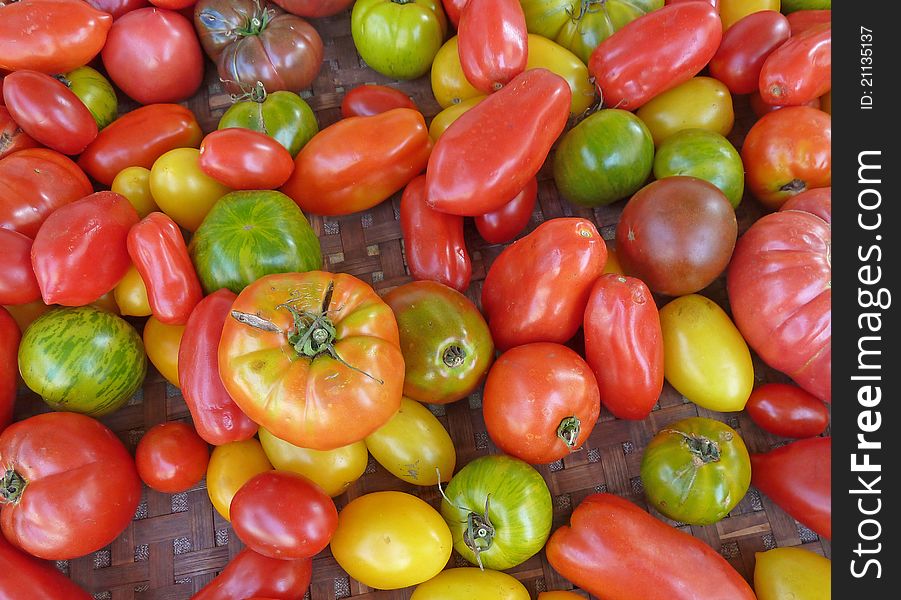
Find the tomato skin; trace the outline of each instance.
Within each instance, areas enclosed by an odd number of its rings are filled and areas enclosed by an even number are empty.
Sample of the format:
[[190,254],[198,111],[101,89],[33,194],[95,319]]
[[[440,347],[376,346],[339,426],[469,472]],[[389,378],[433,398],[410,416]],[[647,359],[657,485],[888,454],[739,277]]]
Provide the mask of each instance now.
[[180,422],[166,422],[154,426],[147,431],[138,443],[135,452],[135,461],[140,478],[149,487],[162,493],[176,493],[188,490],[200,481],[206,473],[209,460],[209,450],[206,442],[199,437],[191,425]]
[[566,80],[545,69],[532,69],[517,76],[499,92],[494,93],[465,113],[439,138],[429,159],[426,175],[427,202],[434,209],[451,214],[477,216],[499,209],[524,188],[537,173],[546,158],[551,146],[566,124],[572,94]]
[[664,374],[663,341],[659,313],[649,289],[641,280],[621,275],[607,274],[600,276],[592,287],[585,312],[583,325],[586,360],[595,374],[602,404],[617,418],[641,420],[647,417],[657,401],[663,388]]
[[483,284],[481,301],[496,347],[502,351],[526,343],[541,341],[564,343],[572,337],[582,324],[584,312],[594,280],[602,273],[607,254],[604,241],[591,221],[579,218],[558,218],[544,222],[532,232],[505,249],[491,265]]
[[115,90],[112,85],[102,74],[90,67],[84,66],[73,70],[63,75],[57,76],[64,85],[72,91],[87,108],[95,121],[99,131],[116,119],[118,112],[118,102]]
[[31,250],[31,263],[45,303],[78,306],[90,303],[113,289],[131,265],[125,243],[129,229],[138,222],[137,212],[124,197],[113,192],[103,191],[92,194],[58,209],[45,220],[37,234]]
[[712,76],[724,83],[732,94],[748,94],[758,89],[760,72],[766,58],[777,48],[790,38],[791,33],[788,19],[777,11],[766,10],[749,14],[737,22],[724,33],[721,44],[709,65],[709,71]]
[[17,124],[7,108],[2,103],[2,87],[0,87],[0,159],[16,151],[28,148],[40,147],[41,145],[31,137]]
[[113,290],[113,296],[121,316],[150,316],[152,313],[147,296],[146,286],[136,268],[132,265]]
[[[588,65],[605,106],[630,110],[637,109],[655,96],[695,76],[713,57],[721,41],[722,27],[718,12],[710,4],[689,2],[670,5],[649,13],[631,22],[599,44],[592,53]],[[661,40],[658,44],[641,52],[634,49],[647,47],[647,39]]]
[[790,27],[792,36],[797,35],[806,30],[820,24],[831,23],[832,19],[831,14],[831,9],[810,9],[808,10],[800,10],[789,13],[787,17]]
[[832,446],[831,437],[815,437],[795,441],[765,453],[751,454],[752,484],[765,494],[790,515],[826,539],[831,539],[831,454]]
[[14,405],[16,400],[18,384],[18,351],[21,334],[18,325],[13,317],[6,308],[0,306],[0,434],[12,422]]
[[816,188],[803,192],[792,197],[780,207],[779,212],[790,210],[798,210],[811,213],[821,218],[827,223],[831,224],[831,187],[825,187],[823,188]]
[[415,110],[419,110],[414,101],[402,91],[385,85],[366,84],[355,87],[344,95],[341,105],[341,112],[342,118],[348,118],[354,116],[369,116],[382,113],[395,108],[407,108]]
[[117,174],[127,167],[138,166],[150,169],[158,158],[169,150],[185,147],[198,148],[204,134],[190,109],[174,104],[155,104],[137,108],[124,114],[100,132],[97,137],[79,157],[78,164],[90,176],[103,185],[111,185]]
[[94,597],[89,594],[50,564],[39,560],[17,549],[0,535],[0,593],[5,600],[33,597],[45,600],[90,600]]
[[259,438],[265,453],[275,469],[299,474],[309,479],[322,488],[324,492],[333,498],[342,494],[358,479],[363,475],[368,465],[369,455],[364,441],[357,442],[329,451],[320,451],[297,447],[274,436],[262,427],[259,431]]
[[487,242],[494,244],[503,244],[511,241],[524,231],[530,220],[537,200],[538,185],[537,178],[532,178],[521,191],[505,204],[499,208],[486,214],[475,217],[475,225],[482,238]]
[[111,184],[111,190],[126,197],[135,208],[142,219],[146,217],[151,213],[159,209],[151,194],[149,181],[150,175],[150,170],[140,166],[126,167],[116,175]]
[[[41,414],[15,423],[0,433],[0,461],[9,477],[15,471],[26,483],[19,490],[18,498],[4,490],[0,497],[10,501],[0,505],[0,520],[3,536],[14,545],[34,556],[50,560],[62,560],[79,557],[104,547],[115,539],[132,520],[141,495],[141,483],[131,455],[115,434],[99,422],[89,417],[73,413],[60,412]],[[60,519],[64,519],[66,528],[56,526]]]
[[832,39],[831,24],[820,24],[793,36],[786,42],[774,50],[766,59],[761,69],[759,79],[759,90],[761,97],[765,103],[776,105],[803,105],[823,95],[831,89],[831,43]]
[[457,27],[463,10],[468,2],[468,0],[442,0],[442,4],[448,20],[453,24],[454,28]]
[[184,325],[172,325],[162,323],[152,315],[145,324],[142,335],[145,349],[149,360],[165,379],[175,386],[179,388],[178,371],[178,359],[180,343],[185,329]]
[[268,94],[258,86],[251,94],[251,98],[236,102],[220,118],[218,128],[241,127],[264,133],[272,137],[286,148],[294,159],[300,150],[319,130],[317,119],[309,105],[297,94],[287,91],[279,91]]
[[12,305],[29,303],[41,299],[41,292],[31,264],[31,249],[33,241],[28,237],[10,229],[0,228],[0,253],[3,257],[4,265],[0,275],[0,305]]
[[647,126],[657,146],[673,135],[684,130],[697,128],[715,132],[725,136],[729,134],[734,124],[734,112],[732,98],[726,86],[722,82],[710,77],[696,76],[656,96],[643,105],[636,113]]
[[272,559],[245,548],[221,571],[219,575],[192,597],[192,600],[245,600],[252,597],[279,599],[303,598],[309,586],[312,575],[312,562],[309,558],[290,560]]
[[765,11],[779,11],[781,6],[781,0],[720,0],[720,5],[719,10],[721,17],[724,31],[731,29],[734,25],[743,18],[753,13]]
[[155,160],[150,170],[149,182],[151,193],[161,210],[174,220],[178,225],[193,232],[199,228],[205,217],[220,198],[231,191],[228,187],[204,173],[200,166],[200,151],[190,147],[170,150]]
[[260,443],[256,438],[251,437],[244,440],[224,443],[215,447],[211,454],[207,469],[206,479],[208,495],[213,506],[223,518],[230,521],[230,506],[234,496],[244,484],[258,474],[271,471],[272,467]]
[[783,437],[798,438],[814,437],[822,434],[829,422],[829,411],[822,401],[797,386],[778,383],[767,383],[755,389],[750,396],[746,409],[753,422],[769,433]]
[[527,29],[525,17],[519,0],[469,0],[462,11],[458,26],[458,52],[462,68],[467,79],[477,89],[486,94],[497,91],[525,69],[527,60]]
[[129,12],[149,5],[148,0],[86,0],[89,4],[98,10],[111,14],[114,20]]
[[[749,95],[749,103],[753,113],[758,119],[771,112],[784,108],[785,106],[766,104],[760,96],[759,90],[756,90]],[[815,98],[803,105],[816,109],[820,109],[826,112],[822,105],[821,98]]]
[[755,553],[755,565],[753,579],[754,587],[758,600],[779,600],[783,598],[795,598],[799,600],[831,600],[831,560],[815,553],[798,547],[784,547]]
[[219,375],[218,348],[222,330],[236,296],[232,291],[220,289],[201,300],[194,308],[187,321],[178,352],[178,378],[183,396],[191,414],[193,422],[199,436],[210,444],[217,446],[230,442],[236,442],[252,437],[259,427],[237,406],[224,387]]
[[343,119],[319,132],[304,146],[295,159],[295,170],[280,191],[290,196],[305,212],[328,216],[348,214],[365,210],[378,204],[406,185],[426,167],[432,147],[423,115],[411,109],[399,108],[372,116]]
[[342,11],[348,7],[353,0],[272,0],[278,5],[290,13],[305,17],[316,18],[334,15]]
[[410,274],[415,280],[434,280],[464,293],[469,286],[472,270],[470,258],[464,240],[463,217],[440,212],[428,206],[426,195],[426,177],[422,174],[410,182],[405,189],[401,199],[400,210],[401,227],[405,243],[404,250]]
[[706,180],[720,189],[729,201],[733,208],[737,208],[743,198],[744,188],[744,170],[740,154],[728,139],[715,132],[699,129],[685,129],[669,137],[658,147],[654,157],[653,173],[656,179],[679,175],[691,176]]
[[267,135],[243,128],[228,128],[215,131],[206,136],[200,146],[200,168],[208,175],[229,187],[236,190],[269,189],[278,188],[286,182],[294,168],[294,162],[289,152],[275,140]]
[[514,577],[506,573],[490,570],[484,570],[473,567],[458,567],[444,570],[434,577],[418,586],[412,593],[411,600],[466,600],[472,598],[483,600],[530,600],[529,591]]

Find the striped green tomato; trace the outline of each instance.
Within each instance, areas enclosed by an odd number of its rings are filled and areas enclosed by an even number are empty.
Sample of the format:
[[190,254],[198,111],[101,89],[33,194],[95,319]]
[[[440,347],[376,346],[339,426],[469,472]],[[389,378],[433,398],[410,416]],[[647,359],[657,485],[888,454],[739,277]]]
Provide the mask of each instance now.
[[271,136],[288,150],[292,157],[296,157],[301,148],[320,130],[315,114],[307,102],[296,93],[284,90],[268,93],[259,85],[248,93],[248,97],[235,102],[222,116],[218,124],[218,129],[237,127],[253,130]]
[[115,90],[110,82],[99,72],[89,66],[82,66],[59,77],[62,82],[83,102],[96,121],[99,131],[104,128],[117,118],[118,104]]

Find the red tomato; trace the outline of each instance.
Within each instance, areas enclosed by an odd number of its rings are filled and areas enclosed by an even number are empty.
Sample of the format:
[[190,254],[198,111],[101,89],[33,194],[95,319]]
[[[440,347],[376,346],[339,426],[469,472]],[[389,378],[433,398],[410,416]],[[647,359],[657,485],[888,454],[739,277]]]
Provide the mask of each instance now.
[[[771,112],[784,108],[786,106],[768,104],[760,97],[759,89],[756,88],[749,96],[749,103],[752,111],[758,119]],[[803,105],[816,109],[821,109],[821,98],[815,98]]]
[[497,91],[525,70],[528,52],[526,19],[519,0],[469,0],[462,11],[458,25],[458,52],[461,66],[466,79],[477,89],[487,94]]
[[12,422],[14,405],[16,399],[19,373],[17,356],[21,333],[17,323],[7,309],[0,305],[0,433]]
[[778,383],[768,383],[754,389],[746,406],[747,411],[753,422],[769,433],[783,437],[800,438],[812,437],[822,434],[829,422],[829,411],[822,401],[797,386]]
[[302,475],[284,471],[269,471],[257,475],[244,484],[233,497],[230,507],[231,524],[238,538],[254,551],[271,558],[286,559],[300,559],[316,555],[327,546],[338,524],[338,512],[332,499],[317,485]]
[[70,579],[58,571],[54,565],[41,561],[18,550],[0,535],[0,596],[6,600],[15,600],[19,598],[39,598],[43,600],[92,600],[93,596],[84,591]]
[[342,119],[354,116],[369,116],[382,113],[395,108],[408,108],[419,111],[414,101],[402,91],[394,88],[382,85],[365,84],[352,89],[344,96],[341,106]]
[[649,289],[640,279],[620,275],[606,274],[598,278],[592,289],[584,315],[584,334],[585,356],[597,379],[601,402],[618,418],[639,420],[647,417],[661,393],[664,379],[663,343],[659,312]]
[[78,159],[78,164],[93,178],[102,184],[109,186],[120,171],[131,166],[140,166],[150,170],[157,158],[174,148],[199,147],[203,136],[200,126],[191,110],[176,104],[158,104],[138,108],[124,114],[102,130],[94,141]]
[[810,28],[791,38],[772,52],[766,59],[761,69],[759,79],[759,90],[762,100],[766,103],[776,105],[803,105],[810,101],[823,95],[831,89],[831,24],[821,24]]
[[710,75],[724,83],[733,94],[748,94],[758,90],[760,71],[768,55],[790,38],[789,20],[778,11],[765,10],[752,13],[739,20],[724,33],[721,43],[709,64]]
[[278,142],[268,135],[244,128],[226,128],[212,132],[206,136],[200,146],[199,166],[203,172],[234,190],[265,190],[278,188],[287,181],[294,169],[294,160],[288,151]]
[[600,406],[598,387],[590,367],[577,353],[562,345],[553,343],[533,343],[516,347],[502,354],[491,368],[485,384],[482,409],[488,434],[497,446],[506,453],[532,464],[545,464],[564,458],[581,447],[588,438],[599,416]]
[[40,290],[31,263],[31,255],[32,239],[10,229],[0,228],[0,254],[3,258],[3,267],[0,271],[0,305],[17,305],[32,302],[41,298]]
[[483,310],[497,348],[502,351],[523,344],[540,341],[563,343],[569,340],[581,326],[592,286],[603,270],[607,255],[606,245],[592,222],[580,218],[559,218],[544,222],[532,232],[503,250],[491,266],[484,281],[481,298]]
[[781,508],[794,518],[821,536],[831,540],[831,437],[815,437],[796,441],[762,454],[751,454],[752,484],[769,497]]
[[798,210],[811,213],[831,224],[831,187],[825,187],[808,190],[792,197],[781,206],[779,211]]
[[55,151],[43,148],[23,149],[0,160],[0,227],[11,229],[29,237],[33,238],[48,215],[60,207],[93,192],[90,182],[82,170],[70,159]]
[[831,10],[800,10],[790,13],[787,17],[791,31],[791,35],[794,36],[814,26],[827,23],[832,23]]
[[[15,121],[9,111],[4,105],[0,104],[0,159],[16,151],[28,148],[40,147],[40,145],[24,131]],[[0,103],[2,103],[2,79],[0,79]]]
[[31,255],[32,264],[45,304],[60,304],[66,306],[81,306],[92,302],[113,289],[132,264],[125,245],[129,229],[140,220],[136,211],[126,198],[113,192],[101,191],[62,207],[50,215],[41,227],[32,246]]
[[528,224],[534,210],[537,199],[538,186],[537,178],[532,178],[520,192],[511,200],[494,211],[475,217],[475,225],[482,238],[487,242],[494,244],[503,244],[512,240],[522,232]]
[[300,16],[314,18],[329,16],[336,14],[347,8],[354,0],[273,0],[274,3],[280,6],[287,11]]
[[491,95],[462,115],[438,139],[427,166],[427,195],[429,205],[442,212],[467,216],[482,215],[500,208],[524,188],[542,166],[552,145],[563,130],[569,117],[571,91],[568,83],[561,77],[545,69],[538,68],[523,72],[501,90]]
[[113,24],[101,54],[104,65],[111,80],[127,95],[142,104],[177,102],[190,97],[199,89],[203,79],[204,61],[202,50],[191,22],[182,15],[172,11],[153,7],[147,7],[127,13]]
[[[665,0],[665,5],[681,3],[694,1],[698,0]],[[706,2],[712,6],[719,11],[719,0],[700,0]]]
[[256,433],[258,426],[243,413],[225,389],[219,376],[218,346],[223,326],[228,317],[236,295],[228,289],[221,289],[206,297],[197,304],[189,317],[179,346],[178,361],[178,378],[182,394],[192,416],[198,435],[213,446],[248,439]]
[[149,4],[148,0],[85,0],[92,6],[98,10],[108,13],[112,16],[114,20],[131,11],[148,6]]
[[103,47],[113,21],[112,16],[97,10],[81,0],[21,0],[13,3],[0,4],[0,68],[12,71],[30,69],[49,74],[66,73],[91,61]]
[[749,130],[741,149],[741,158],[746,171],[747,185],[752,194],[768,208],[776,209],[790,197],[810,188],[831,186],[831,116],[821,111],[807,107],[786,107],[763,116]]
[[463,10],[468,2],[468,0],[442,0],[442,4],[444,8],[446,15],[455,28],[458,27],[459,21]]
[[100,549],[114,540],[132,520],[141,495],[141,484],[131,455],[115,434],[95,419],[77,413],[53,412],[38,415],[10,425],[0,436],[0,464],[4,470],[4,487],[0,488],[0,523],[3,535],[14,545],[37,557],[52,560],[64,560],[82,556]]
[[415,280],[434,280],[464,293],[468,287],[472,270],[470,258],[464,240],[463,217],[439,212],[427,206],[425,193],[426,181],[425,176],[419,176],[409,183],[403,193],[400,205],[400,221],[405,243],[404,250],[410,274]]
[[263,597],[287,600],[303,598],[310,583],[312,572],[312,562],[309,558],[290,560],[272,559],[245,548],[223,569],[217,577],[193,596],[191,600],[243,600],[253,597]]
[[149,429],[140,440],[135,451],[135,459],[138,473],[142,481],[152,489],[166,493],[176,493],[186,491],[199,482],[206,473],[209,457],[209,449],[206,442],[198,436],[193,427],[183,422],[168,422],[159,424]]
[[192,7],[198,0],[149,0],[151,4],[160,8],[178,11]]
[[160,322],[171,325],[181,325],[186,323],[193,309],[203,297],[203,292],[180,229],[170,217],[160,212],[152,212],[128,231],[127,244],[128,253],[146,287],[148,301],[153,314]]
[[722,39],[722,25],[717,10],[707,2],[687,2],[674,4],[648,13],[629,23],[599,44],[592,53],[588,66],[605,106],[631,110],[637,109],[653,97],[690,79],[702,70],[714,55]]

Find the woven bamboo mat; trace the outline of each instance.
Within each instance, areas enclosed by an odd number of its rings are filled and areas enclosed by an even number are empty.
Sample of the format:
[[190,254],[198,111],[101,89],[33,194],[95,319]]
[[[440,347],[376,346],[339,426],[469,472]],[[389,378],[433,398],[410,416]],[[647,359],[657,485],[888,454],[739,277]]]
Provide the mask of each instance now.
[[[113,600],[184,600],[209,582],[244,547],[210,503],[203,481],[185,493],[170,495],[146,489],[134,521],[107,549],[57,566],[98,598]],[[739,431],[751,452],[763,452],[786,441],[763,432],[744,414],[713,413],[688,402],[667,384],[653,413],[641,422],[618,420],[605,410],[584,448],[557,463],[537,467],[548,483],[554,502],[554,529],[567,522],[572,509],[587,495],[600,491],[614,492],[645,507],[639,473],[643,447],[660,428],[679,419],[697,415],[720,419]],[[381,293],[411,280],[406,271],[398,216],[399,194],[369,211],[338,218],[309,217],[322,243],[325,270],[348,272],[372,284]],[[753,573],[755,552],[782,546],[800,546],[830,557],[830,544],[794,520],[753,488],[728,517],[713,526],[689,526],[669,521],[650,509],[654,515],[705,541],[750,580]],[[340,119],[340,103],[345,91],[364,83],[390,84],[412,96],[428,120],[440,110],[431,92],[428,76],[409,82],[394,82],[366,67],[354,49],[349,26],[349,11],[337,16],[313,21],[325,44],[323,68],[311,88],[302,94],[316,112],[321,128]],[[143,389],[123,408],[102,420],[133,450],[145,430],[160,422],[191,419],[179,390],[169,384],[151,367]],[[486,434],[479,393],[451,405],[432,407],[455,443],[459,468],[477,456],[498,452]],[[326,549],[313,560],[313,579],[307,598],[318,600],[345,598],[380,600],[408,599],[413,590],[376,591],[348,578]],[[624,203],[593,209],[572,206],[558,196],[548,164],[539,173],[538,203],[527,230],[551,218],[579,215],[593,220],[609,244]],[[437,508],[441,499],[436,488],[419,488],[399,481],[371,459],[366,474],[335,502],[340,510],[350,500],[368,492],[391,489],[415,493]],[[212,131],[230,102],[210,64],[203,89],[185,104],[194,111],[205,131]],[[540,591],[573,588],[552,569],[542,552],[509,572],[523,582],[534,599]],[[473,265],[472,283],[467,295],[478,303],[485,272],[504,246],[485,244],[469,221],[465,234]],[[22,389],[17,408],[17,419],[49,410],[32,392]],[[736,99],[737,124],[730,139],[738,146],[753,119],[746,104]],[[761,215],[760,206],[747,197],[737,210],[740,233]],[[785,377],[771,370],[755,357],[755,375],[759,381],[786,381]],[[701,292],[726,307],[724,280],[720,279]],[[447,566],[465,566],[465,561],[454,552]],[[121,110],[130,110],[135,105],[123,99]]]

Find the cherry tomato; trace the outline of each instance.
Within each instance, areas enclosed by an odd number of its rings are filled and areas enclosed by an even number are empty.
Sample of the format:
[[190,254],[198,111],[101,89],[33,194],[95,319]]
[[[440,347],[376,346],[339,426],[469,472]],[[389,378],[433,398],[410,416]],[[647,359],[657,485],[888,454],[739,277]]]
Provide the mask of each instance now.
[[724,83],[733,94],[747,94],[758,90],[760,70],[767,56],[787,40],[791,34],[788,19],[777,11],[765,10],[748,15],[739,21],[726,32],[716,53],[709,63],[709,71],[712,76]]
[[5,305],[25,304],[41,299],[41,292],[31,262],[31,250],[33,241],[25,235],[6,228],[0,228],[0,256],[3,256],[3,268],[0,272],[0,304]]
[[149,182],[152,195],[158,206],[179,225],[190,231],[195,231],[200,225],[206,215],[219,198],[231,191],[228,187],[204,173],[200,166],[200,150],[193,148],[176,148],[165,153],[156,160],[151,168]]
[[764,102],[775,105],[803,105],[823,95],[831,89],[831,45],[832,37],[831,24],[821,24],[794,35],[786,42],[774,50],[764,61],[759,77],[759,92]]
[[746,408],[751,419],[764,430],[779,436],[795,438],[804,438],[820,435],[829,423],[829,412],[825,404],[816,397],[797,386],[778,383],[768,383],[757,388],[752,392]]
[[462,11],[458,25],[458,52],[463,71],[468,81],[482,93],[489,94],[500,89],[526,68],[528,48],[526,19],[519,0],[469,0]]
[[209,460],[209,449],[206,442],[199,437],[191,425],[180,422],[169,422],[156,425],[149,429],[140,440],[135,451],[135,459],[139,475],[144,483],[154,490],[166,493],[184,492],[198,483],[206,473]]
[[494,244],[503,244],[512,240],[524,231],[530,220],[537,200],[538,185],[537,178],[532,178],[516,196],[497,210],[475,217],[475,225],[482,238],[487,242]]
[[256,475],[272,470],[272,466],[267,457],[259,441],[254,437],[245,440],[226,443],[215,447],[211,454],[207,469],[206,477],[207,491],[213,506],[223,518],[230,521],[230,504],[236,492],[248,481]]
[[395,108],[408,108],[419,111],[419,109],[410,97],[398,89],[382,85],[366,84],[356,87],[345,94],[341,104],[341,114],[343,119],[354,116],[369,116],[382,113]]
[[125,196],[134,207],[142,219],[146,217],[152,212],[161,210],[156,204],[151,194],[149,181],[150,177],[150,169],[140,166],[126,167],[116,175],[111,184],[111,190]]
[[238,190],[262,190],[278,188],[287,181],[294,169],[294,162],[289,152],[278,142],[270,136],[248,129],[235,127],[217,130],[207,135],[201,144],[199,151],[199,164],[204,173],[230,188]]
[[152,311],[149,304],[146,287],[137,269],[132,265],[114,289],[114,298],[119,310],[119,314],[125,316],[135,316],[142,317],[151,315]]

